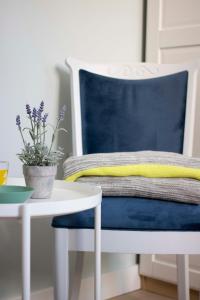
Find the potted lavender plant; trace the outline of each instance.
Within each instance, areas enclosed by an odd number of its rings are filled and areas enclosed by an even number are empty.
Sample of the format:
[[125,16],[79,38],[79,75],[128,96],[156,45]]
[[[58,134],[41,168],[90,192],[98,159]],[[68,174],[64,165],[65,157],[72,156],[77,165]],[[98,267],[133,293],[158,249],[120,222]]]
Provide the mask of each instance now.
[[[53,151],[56,136],[59,131],[67,131],[63,128],[60,128],[60,123],[63,121],[65,113],[65,107],[62,108],[59,115],[57,119],[57,123],[55,127],[47,123],[48,114],[44,112],[44,103],[43,100],[40,104],[39,110],[34,107],[32,110],[29,104],[26,105],[26,110],[27,116],[30,122],[30,127],[21,128],[21,120],[19,115],[17,115],[16,120],[16,124],[20,133],[23,143],[24,147],[18,157],[22,161],[23,165],[23,172],[25,179],[26,185],[35,189],[32,198],[49,198],[52,192],[53,184],[57,171],[57,167],[59,160],[63,158],[64,153],[59,148]],[[51,126],[52,133],[50,145],[48,147],[46,139],[49,125]],[[24,133],[28,131],[28,136]]]

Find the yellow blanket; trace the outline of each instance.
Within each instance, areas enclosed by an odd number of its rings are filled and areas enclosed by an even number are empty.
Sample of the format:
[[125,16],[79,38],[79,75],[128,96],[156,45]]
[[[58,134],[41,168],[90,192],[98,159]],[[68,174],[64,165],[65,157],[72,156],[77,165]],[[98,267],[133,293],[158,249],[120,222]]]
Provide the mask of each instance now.
[[72,175],[67,177],[66,180],[68,182],[74,182],[79,178],[83,176],[116,176],[120,177],[129,176],[140,176],[152,178],[190,178],[200,180],[200,169],[196,168],[185,167],[179,166],[170,165],[156,164],[135,164],[133,165],[109,166],[90,168],[83,170],[77,172]]

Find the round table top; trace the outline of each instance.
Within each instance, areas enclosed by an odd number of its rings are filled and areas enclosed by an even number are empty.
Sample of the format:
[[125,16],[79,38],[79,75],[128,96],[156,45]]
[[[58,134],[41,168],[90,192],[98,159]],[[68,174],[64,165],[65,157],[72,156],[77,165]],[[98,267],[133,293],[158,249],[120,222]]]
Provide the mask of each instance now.
[[[23,203],[15,204],[0,204],[0,218],[9,217],[21,217],[24,205],[29,205],[29,210],[30,216],[46,216],[68,214],[78,212],[92,208],[96,207],[97,205],[101,203],[102,197],[102,192],[100,187],[98,187],[83,183],[68,183],[63,180],[55,180],[52,194],[51,198],[45,199],[29,199]],[[23,178],[8,178],[7,184],[12,185],[18,185],[22,186],[26,184],[25,183]]]

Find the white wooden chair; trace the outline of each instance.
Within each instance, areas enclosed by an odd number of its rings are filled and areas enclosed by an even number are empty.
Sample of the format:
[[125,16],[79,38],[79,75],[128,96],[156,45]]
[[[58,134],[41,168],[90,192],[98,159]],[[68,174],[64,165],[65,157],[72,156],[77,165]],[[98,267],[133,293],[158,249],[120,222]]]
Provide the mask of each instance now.
[[[199,62],[182,65],[161,65],[146,63],[101,64],[93,64],[84,62],[69,58],[66,63],[70,69],[71,73],[72,110],[73,148],[73,155],[83,155],[81,109],[80,100],[80,70],[85,70],[90,75],[92,73],[118,79],[139,81],[145,79],[153,79],[162,77],[187,71],[188,76],[187,83],[187,99],[184,130],[183,153],[192,157],[194,140],[195,110],[196,102],[197,76],[199,69]],[[102,229],[102,252],[146,254],[177,254],[178,296],[178,300],[189,300],[188,255],[189,254],[200,254],[200,227],[196,228],[194,225],[193,229],[179,230],[164,230],[160,229],[156,230],[145,230],[138,228],[130,230],[123,229],[123,230]],[[58,225],[59,223],[59,216],[53,220],[53,225],[55,229],[56,267],[56,272],[57,276],[56,281],[56,300],[64,300],[68,299],[68,294],[67,290],[68,282],[68,251],[94,251],[93,229],[76,228],[70,229]],[[159,128],[160,123],[156,125]],[[162,148],[157,150],[166,150]]]

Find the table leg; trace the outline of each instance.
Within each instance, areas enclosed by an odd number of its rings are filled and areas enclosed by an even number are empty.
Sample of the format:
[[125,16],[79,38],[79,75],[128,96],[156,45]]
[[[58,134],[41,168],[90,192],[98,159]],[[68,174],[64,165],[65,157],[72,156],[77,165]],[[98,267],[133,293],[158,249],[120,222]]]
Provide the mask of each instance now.
[[31,219],[30,221],[29,205],[25,205],[23,206],[22,217],[22,300],[30,300],[30,262],[31,260],[30,255],[31,251],[30,246],[31,246],[30,241]]
[[54,233],[55,231],[55,279],[54,296],[55,300],[69,300],[69,268],[68,247],[68,229],[59,228],[55,228]]
[[95,208],[95,300],[101,300],[101,204]]

